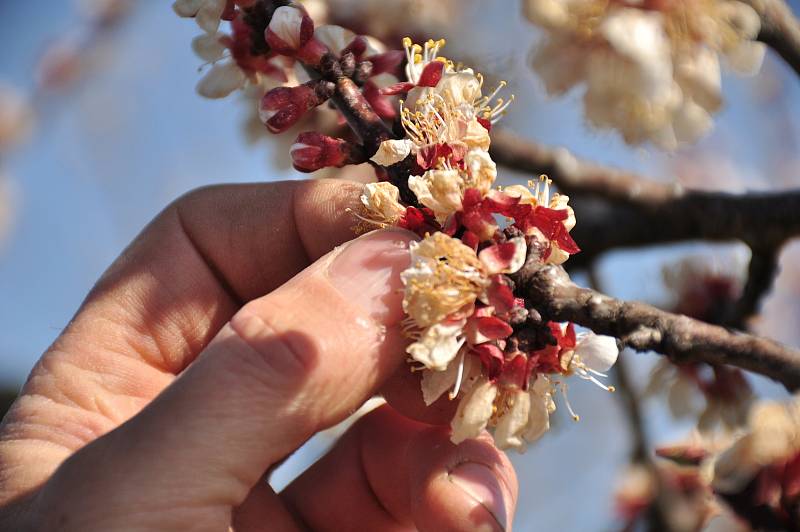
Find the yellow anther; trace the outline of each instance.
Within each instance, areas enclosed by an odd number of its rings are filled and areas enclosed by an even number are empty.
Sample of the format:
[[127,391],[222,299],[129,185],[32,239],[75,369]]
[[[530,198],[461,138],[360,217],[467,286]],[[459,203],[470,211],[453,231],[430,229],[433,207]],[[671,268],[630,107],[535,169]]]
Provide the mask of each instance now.
[[404,47],[407,48],[411,47],[412,46],[412,42],[411,38],[407,37],[404,37],[402,41]]

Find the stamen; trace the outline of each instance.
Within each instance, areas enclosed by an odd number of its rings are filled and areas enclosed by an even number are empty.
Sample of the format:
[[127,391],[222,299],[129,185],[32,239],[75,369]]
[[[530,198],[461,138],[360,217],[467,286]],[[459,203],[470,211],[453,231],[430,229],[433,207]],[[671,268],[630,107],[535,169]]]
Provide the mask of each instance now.
[[580,417],[574,411],[569,401],[567,391],[567,387],[566,383],[560,382],[558,384],[560,389],[566,406],[568,411],[572,417],[575,422],[580,421]]
[[455,399],[458,395],[462,382],[463,375],[465,362],[465,356],[466,354],[462,352],[461,356],[460,356],[456,381],[454,388],[449,394],[449,399],[451,400]]

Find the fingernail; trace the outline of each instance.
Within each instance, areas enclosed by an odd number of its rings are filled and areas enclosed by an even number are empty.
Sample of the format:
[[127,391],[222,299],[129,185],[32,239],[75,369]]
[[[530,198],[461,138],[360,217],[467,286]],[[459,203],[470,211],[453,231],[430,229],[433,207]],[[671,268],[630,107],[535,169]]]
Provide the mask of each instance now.
[[346,299],[363,308],[375,320],[388,325],[399,322],[402,317],[402,283],[399,276],[410,264],[408,249],[408,243],[416,238],[414,234],[403,230],[383,230],[367,234],[345,245],[334,257],[328,269],[328,276],[333,286],[343,294]]
[[493,471],[487,466],[476,463],[469,462],[460,465],[453,470],[449,476],[450,481],[463,491],[469,497],[485,508],[494,518],[501,530],[506,531],[508,521],[505,501],[499,480]]

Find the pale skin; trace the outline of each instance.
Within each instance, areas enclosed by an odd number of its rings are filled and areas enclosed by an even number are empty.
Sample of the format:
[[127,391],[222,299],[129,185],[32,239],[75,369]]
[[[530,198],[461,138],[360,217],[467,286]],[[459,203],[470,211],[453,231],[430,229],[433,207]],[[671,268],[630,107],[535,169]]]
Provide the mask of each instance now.
[[[173,203],[152,222],[100,279],[68,326],[35,366],[20,396],[0,427],[0,530],[156,530],[263,531],[320,530],[509,530],[517,498],[517,480],[508,459],[485,437],[453,446],[446,423],[454,408],[445,400],[424,411],[418,381],[403,359],[401,271],[409,264],[405,245],[415,236],[401,231],[375,232],[350,243],[352,219],[345,209],[356,206],[361,186],[341,181],[310,181],[252,185],[219,186],[195,191]],[[390,402],[357,422],[326,456],[278,494],[265,482],[271,470],[318,431],[340,422],[377,392]]]

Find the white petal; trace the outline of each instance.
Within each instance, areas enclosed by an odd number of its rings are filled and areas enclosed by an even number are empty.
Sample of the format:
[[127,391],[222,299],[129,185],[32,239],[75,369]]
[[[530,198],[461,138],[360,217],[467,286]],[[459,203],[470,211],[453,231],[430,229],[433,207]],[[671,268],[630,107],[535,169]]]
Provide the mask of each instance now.
[[685,96],[693,100],[710,112],[718,110],[722,104],[721,87],[721,71],[718,57],[716,52],[704,46],[698,46],[689,54],[682,54],[675,62],[675,76]]
[[745,41],[726,53],[726,57],[728,64],[732,70],[741,75],[750,76],[756,75],[760,69],[766,53],[766,44],[758,42]]
[[567,3],[560,0],[523,0],[523,8],[524,16],[530,21],[546,28],[559,28],[567,25],[570,21],[570,14],[568,10]]
[[349,45],[356,36],[354,32],[337,25],[323,25],[316,28],[314,34],[317,39],[328,47],[334,54],[339,55],[343,49]]
[[301,10],[295,7],[289,6],[282,6],[275,11],[269,25],[269,29],[283,41],[288,45],[297,49],[300,45],[300,34],[303,18],[303,14]]
[[192,40],[192,48],[196,55],[202,59],[209,62],[214,62],[219,60],[223,57],[226,47],[219,41],[223,34],[217,33],[203,34],[196,37]]
[[575,353],[579,356],[581,361],[590,369],[602,373],[607,371],[613,366],[617,359],[619,352],[615,338],[607,336],[591,334],[586,334],[578,342],[575,349]]
[[[474,381],[480,373],[480,369],[479,364],[476,364],[476,357],[469,355],[462,355],[458,360],[453,362],[448,365],[445,371],[423,370],[421,384],[423,396],[426,405],[431,405],[447,392],[455,393],[459,391],[462,395],[470,390]],[[461,371],[461,381],[458,383],[459,371]],[[459,385],[459,390],[455,390],[455,385]]]
[[176,14],[181,17],[195,17],[201,7],[205,4],[206,0],[177,0],[173,3],[172,7]]
[[206,0],[195,16],[195,20],[199,27],[208,33],[216,33],[220,24],[222,13],[224,12],[226,5],[226,0]]
[[497,387],[489,381],[484,379],[475,385],[459,404],[456,414],[451,423],[452,432],[451,440],[454,444],[458,444],[468,439],[475,438],[485,429],[493,413],[493,403],[497,393]]
[[526,431],[528,425],[531,406],[531,397],[529,393],[520,390],[513,395],[513,404],[499,419],[494,431],[494,439],[498,448],[503,449],[515,448],[520,452],[524,452],[525,448],[525,441],[522,436]]
[[528,421],[524,435],[525,440],[529,442],[537,441],[550,428],[549,417],[555,410],[555,403],[553,402],[551,393],[552,385],[547,377],[539,376],[531,388],[530,393],[530,405]]
[[693,143],[707,133],[713,126],[713,120],[710,114],[702,107],[691,100],[687,100],[676,112],[673,118],[673,129],[676,140],[680,143]]
[[374,163],[387,167],[402,161],[410,154],[413,144],[411,140],[406,139],[400,140],[386,140],[381,143],[377,152],[371,159]]
[[199,82],[196,88],[197,92],[202,96],[213,99],[224,98],[234,91],[242,87],[246,81],[246,77],[243,71],[234,62],[226,62],[226,63],[214,65],[204,77]]
[[462,335],[465,320],[461,320],[452,324],[435,324],[426,329],[422,334],[419,340],[409,345],[406,351],[414,360],[433,370],[444,371],[450,362],[455,358],[464,342]]
[[523,266],[527,257],[527,245],[524,237],[517,237],[509,240],[509,243],[513,243],[515,246],[515,253],[506,273],[515,273]]

